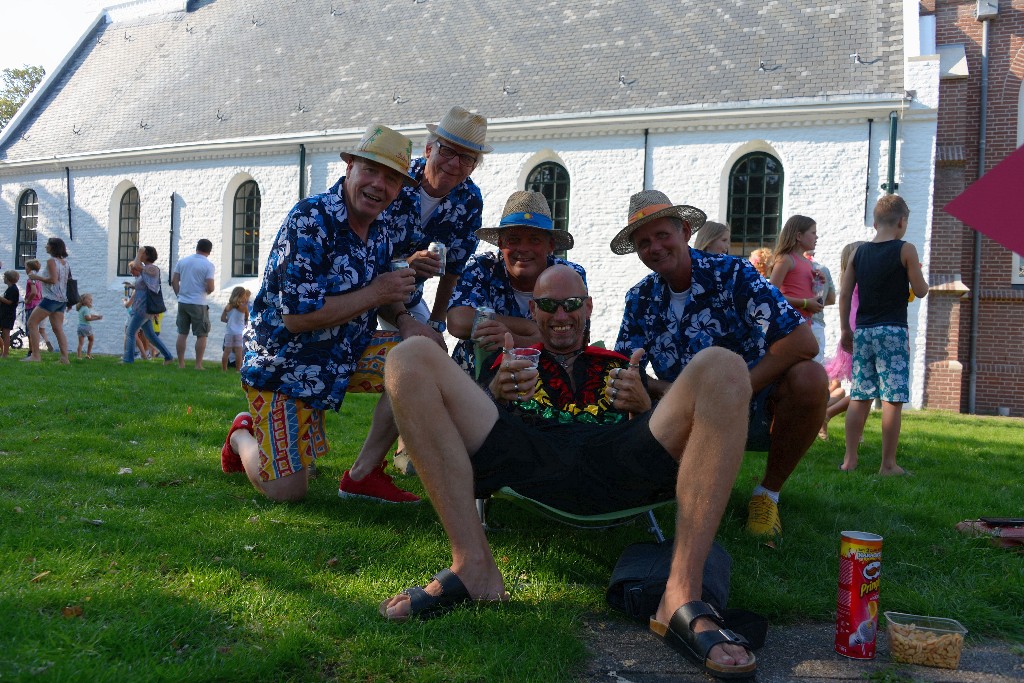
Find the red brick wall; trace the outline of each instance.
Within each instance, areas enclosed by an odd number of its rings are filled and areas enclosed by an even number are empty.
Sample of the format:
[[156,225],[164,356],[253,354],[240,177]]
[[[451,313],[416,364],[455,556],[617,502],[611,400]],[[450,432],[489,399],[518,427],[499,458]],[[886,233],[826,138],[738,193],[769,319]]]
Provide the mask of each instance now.
[[[920,11],[936,15],[936,45],[964,43],[970,75],[967,79],[941,81],[937,139],[939,163],[936,179],[932,241],[927,260],[932,285],[954,280],[957,273],[968,287],[972,286],[974,232],[941,209],[978,178],[979,152],[982,24],[975,19],[976,1],[923,0]],[[999,407],[1010,407],[1011,415],[1024,416],[1024,289],[1011,287],[1012,253],[984,236],[981,253],[981,286],[979,292],[979,308],[977,340],[976,413],[993,415]],[[1000,15],[989,24],[989,87],[985,166],[987,171],[1017,147],[1018,103],[1024,70],[1024,0],[1000,0]],[[925,406],[967,411],[968,407],[969,345],[971,330],[971,302],[952,293],[936,291],[929,295],[929,316],[926,353]],[[962,150],[962,162],[956,160]]]

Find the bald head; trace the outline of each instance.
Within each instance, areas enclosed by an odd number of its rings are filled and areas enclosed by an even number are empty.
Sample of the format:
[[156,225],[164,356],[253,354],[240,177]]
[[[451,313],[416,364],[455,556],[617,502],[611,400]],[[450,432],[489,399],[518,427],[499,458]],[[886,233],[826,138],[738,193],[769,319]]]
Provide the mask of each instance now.
[[555,264],[545,269],[538,277],[533,292],[534,298],[562,298],[588,295],[587,287],[578,272],[569,266],[562,264]]

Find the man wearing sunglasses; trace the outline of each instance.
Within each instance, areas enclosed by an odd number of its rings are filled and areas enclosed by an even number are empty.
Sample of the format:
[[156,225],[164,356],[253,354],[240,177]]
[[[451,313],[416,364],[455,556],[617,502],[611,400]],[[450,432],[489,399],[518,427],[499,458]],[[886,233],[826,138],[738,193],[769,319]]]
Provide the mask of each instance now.
[[[486,144],[487,119],[454,105],[436,125],[429,124],[424,156],[413,160],[408,173],[418,182],[404,188],[388,210],[392,218],[392,259],[404,259],[416,276],[416,289],[405,306],[415,320],[429,325],[440,335],[445,331],[449,298],[469,258],[476,251],[479,241],[474,232],[481,227],[482,193],[469,176],[492,147]],[[419,500],[417,496],[398,487],[385,471],[387,454],[399,435],[395,426],[388,396],[384,393],[379,402],[361,451],[351,469],[344,472],[339,482],[339,496],[370,499],[392,503],[413,503]],[[436,275],[439,279],[433,303],[429,309],[423,298],[424,281]],[[432,242],[444,243],[446,251],[443,261],[427,249]],[[394,331],[394,326],[381,319],[380,328]]]
[[[554,256],[554,252],[571,249],[574,242],[569,231],[555,230],[546,198],[540,192],[518,191],[508,197],[499,226],[492,228],[482,228],[477,231],[477,237],[498,247],[498,251],[478,254],[471,258],[451,297],[448,315],[450,333],[460,339],[452,356],[468,374],[477,375],[476,359],[490,358],[500,349],[506,333],[511,333],[516,346],[528,346],[540,341],[537,325],[530,315],[530,304],[537,279],[546,268],[556,264],[568,264],[585,279],[585,272],[582,267]],[[477,309],[482,306],[490,307],[494,312],[494,318],[474,324]]]
[[722,629],[719,614],[700,600],[703,568],[743,457],[743,430],[720,428],[723,415],[742,415],[751,395],[749,374],[740,355],[721,349],[707,349],[697,356],[653,409],[639,365],[645,351],[636,348],[630,357],[587,345],[587,329],[593,305],[581,276],[567,265],[553,265],[538,276],[530,309],[538,327],[541,355],[537,369],[515,355],[512,333],[505,333],[506,352],[484,371],[477,386],[431,343],[411,338],[390,351],[386,381],[394,402],[395,414],[419,474],[450,539],[453,563],[423,588],[412,588],[380,603],[381,615],[392,621],[434,617],[458,605],[510,599],[475,510],[475,502],[506,485],[528,497],[564,511],[579,514],[597,514],[675,499],[679,507],[671,574],[652,628],[674,647],[683,647],[699,666],[731,676],[752,675],[757,664],[744,639]]
[[828,383],[823,367],[813,361],[818,349],[812,332],[776,289],[767,283],[747,260],[689,249],[689,237],[704,224],[705,214],[694,206],[674,205],[663,192],[648,190],[632,195],[626,225],[612,240],[611,250],[618,255],[634,252],[653,272],[628,291],[622,322],[615,349],[624,354],[637,347],[651,350],[647,360],[658,378],[649,384],[655,398],[668,388],[703,348],[723,347],[741,355],[748,365],[754,395],[746,421],[742,414],[724,428],[748,427],[746,450],[768,452],[765,474],[748,503],[747,531],[757,536],[777,537],[782,533],[778,507],[780,489],[814,441],[824,415]]

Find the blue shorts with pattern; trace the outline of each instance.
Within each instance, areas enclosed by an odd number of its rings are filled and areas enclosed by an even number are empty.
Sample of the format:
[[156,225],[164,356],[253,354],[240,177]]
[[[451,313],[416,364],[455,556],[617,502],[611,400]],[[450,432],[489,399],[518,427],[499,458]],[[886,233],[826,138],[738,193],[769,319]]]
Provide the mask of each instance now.
[[854,332],[852,363],[852,385],[850,396],[852,400],[870,400],[877,398],[890,403],[905,403],[910,401],[909,384],[910,353],[908,328],[899,326],[879,326],[864,328],[857,328]]

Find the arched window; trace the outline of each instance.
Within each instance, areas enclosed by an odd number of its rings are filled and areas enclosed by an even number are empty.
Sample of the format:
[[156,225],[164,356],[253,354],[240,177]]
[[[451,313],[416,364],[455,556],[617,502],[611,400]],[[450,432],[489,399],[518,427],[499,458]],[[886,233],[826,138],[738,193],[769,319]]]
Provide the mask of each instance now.
[[15,260],[15,268],[23,270],[27,261],[36,258],[37,250],[38,202],[36,193],[32,190],[26,190],[18,201],[18,220],[16,237]]
[[252,179],[242,184],[235,193],[234,202],[232,240],[232,277],[258,276],[259,263],[259,242],[261,199],[258,184]]
[[131,187],[123,194],[120,201],[119,216],[117,276],[130,276],[129,263],[136,257],[139,246],[140,212],[140,200],[137,188]]
[[[552,215],[555,230],[568,230],[570,187],[569,175],[566,169],[558,163],[552,162],[544,162],[535,167],[529,174],[526,181],[526,190],[540,192],[546,197]],[[557,256],[564,257],[566,252],[561,252]]]
[[731,229],[732,246],[730,252],[735,255],[747,255],[754,249],[774,246],[781,223],[784,173],[781,162],[769,154],[762,152],[754,152],[742,156],[733,166],[729,179],[728,223]]

